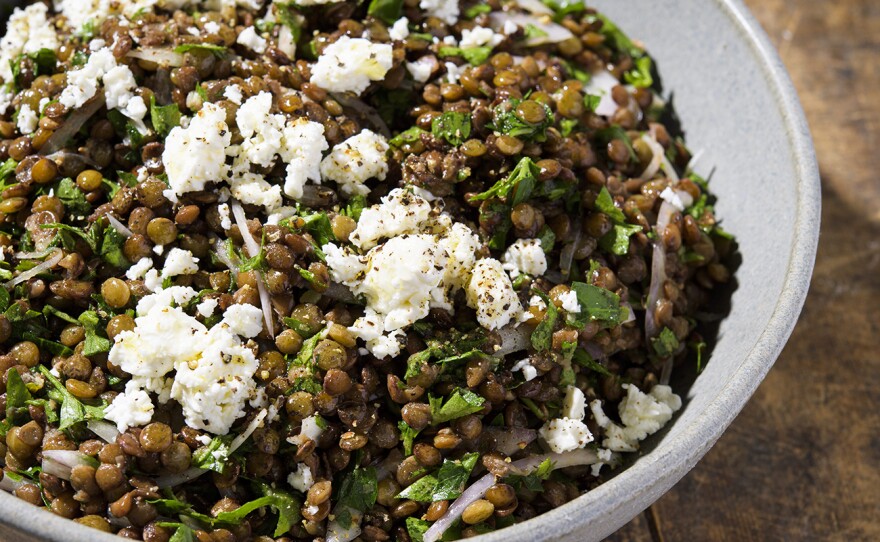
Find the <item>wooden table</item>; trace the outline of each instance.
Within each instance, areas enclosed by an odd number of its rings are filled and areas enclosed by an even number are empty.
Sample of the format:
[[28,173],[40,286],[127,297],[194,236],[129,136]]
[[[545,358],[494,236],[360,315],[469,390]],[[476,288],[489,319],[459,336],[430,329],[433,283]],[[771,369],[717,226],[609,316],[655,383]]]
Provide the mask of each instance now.
[[814,137],[822,179],[823,198],[822,231],[811,290],[799,323],[779,360],[742,413],[695,469],[650,509],[610,537],[609,541],[733,541],[880,540],[880,259],[880,0],[745,0],[779,50],[799,92]]

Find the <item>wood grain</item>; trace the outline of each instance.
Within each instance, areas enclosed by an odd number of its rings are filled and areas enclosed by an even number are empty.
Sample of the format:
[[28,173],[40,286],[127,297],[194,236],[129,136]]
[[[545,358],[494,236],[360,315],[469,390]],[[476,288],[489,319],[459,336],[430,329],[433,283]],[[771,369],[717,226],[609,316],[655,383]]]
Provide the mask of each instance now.
[[[875,0],[745,0],[775,43],[794,80],[812,129],[822,175],[823,201],[822,234],[811,290],[798,326],[778,362],[747,407],[701,463],[649,511],[608,539],[614,542],[845,540],[880,540],[880,359],[878,327],[880,320],[880,123],[880,2]],[[654,533],[649,527],[651,518],[656,519]]]

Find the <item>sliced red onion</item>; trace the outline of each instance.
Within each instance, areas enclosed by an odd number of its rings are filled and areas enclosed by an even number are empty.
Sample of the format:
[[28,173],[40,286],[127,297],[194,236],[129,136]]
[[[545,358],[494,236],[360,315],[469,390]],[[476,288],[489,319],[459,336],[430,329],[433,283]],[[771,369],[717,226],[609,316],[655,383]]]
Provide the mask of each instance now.
[[115,443],[116,439],[120,433],[115,425],[102,420],[87,420],[87,426],[89,430],[106,442],[111,443]]
[[181,473],[165,475],[157,477],[153,481],[158,488],[175,487],[196,479],[205,474],[208,470],[195,467],[192,467]]
[[594,360],[598,362],[602,360],[605,360],[608,356],[602,349],[600,346],[594,343],[585,343],[584,349]]
[[261,426],[268,413],[267,409],[262,409],[253,419],[246,428],[245,431],[235,437],[230,444],[230,454],[236,451],[251,435],[255,430]]
[[[495,475],[489,473],[478,480],[469,487],[450,505],[445,514],[426,531],[423,538],[424,542],[437,542],[448,528],[457,520],[468,506],[485,495],[486,491],[496,483]],[[547,459],[551,460],[554,470],[579,465],[590,465],[600,461],[594,451],[585,449],[579,449],[573,451],[557,454],[556,453],[534,456],[513,462],[511,466],[526,474],[531,472]]]
[[45,250],[40,251],[26,252],[22,252],[14,253],[15,258],[19,260],[37,259],[42,258],[54,252],[57,248],[53,247]]
[[384,459],[375,466],[376,472],[377,480],[380,481],[388,477],[393,473],[395,473],[403,457],[402,453],[397,448],[393,448]]
[[502,341],[501,346],[493,355],[496,357],[501,357],[516,352],[527,349],[530,344],[531,330],[528,326],[522,324],[512,323],[498,330],[500,336]]
[[29,482],[27,480],[19,475],[6,471],[2,471],[0,474],[0,490],[6,491],[10,493]]
[[77,466],[91,466],[96,465],[95,460],[85,454],[78,451],[64,450],[48,450],[42,452],[43,459],[42,464],[42,471],[65,480],[70,480],[72,469]]
[[351,518],[351,522],[348,528],[343,528],[335,519],[328,524],[325,538],[326,542],[350,542],[359,536],[361,532],[360,524],[362,517],[361,513],[353,508],[349,508]]
[[617,111],[618,105],[612,96],[612,89],[621,83],[613,74],[603,69],[591,74],[591,78],[584,89],[585,93],[593,95],[600,96],[600,101],[595,110],[595,113],[602,116],[610,117]]
[[503,429],[489,426],[484,432],[489,438],[494,439],[494,444],[493,449],[509,456],[521,451],[538,437],[538,433],[534,429],[515,427]]
[[553,15],[553,11],[548,7],[544,4],[538,0],[518,0],[517,3],[518,6],[536,15]]
[[54,154],[64,148],[67,143],[98,110],[105,105],[105,98],[103,93],[98,93],[95,97],[90,100],[82,107],[73,111],[60,127],[55,131],[41,148],[39,153],[45,156]]
[[116,231],[122,235],[127,238],[134,234],[133,232],[111,214],[107,213],[105,216]]
[[61,261],[63,257],[63,251],[59,248],[55,248],[51,256],[49,257],[43,262],[28,270],[22,272],[18,276],[7,282],[4,285],[8,290],[19,284],[25,282],[42,273],[51,269]]
[[659,331],[657,327],[654,312],[662,295],[662,290],[667,279],[666,270],[666,253],[662,238],[664,231],[677,210],[673,205],[664,200],[661,205],[655,230],[658,237],[654,242],[652,257],[650,285],[646,302],[645,329],[646,339],[649,340],[657,335]]
[[574,260],[574,256],[582,237],[582,224],[580,216],[578,216],[573,221],[571,225],[574,235],[571,241],[564,246],[560,252],[560,270],[564,278],[566,278],[570,275],[571,267]]
[[170,49],[162,48],[144,48],[130,51],[126,56],[137,59],[153,62],[157,64],[175,67],[181,67],[184,63],[184,58],[183,54],[177,53]]
[[641,140],[648,145],[652,152],[652,156],[651,161],[639,177],[642,180],[650,180],[659,171],[663,163],[664,153],[663,147],[652,137],[647,134],[641,135]]
[[522,13],[494,12],[489,15],[491,26],[496,32],[502,30],[506,22],[510,21],[525,29],[530,25],[541,31],[542,35],[528,38],[524,42],[526,46],[536,46],[551,43],[558,43],[574,37],[571,31],[564,27],[558,24],[537,16]]
[[217,239],[214,246],[215,250],[215,254],[220,262],[227,266],[227,267],[232,273],[237,274],[241,263],[230,257],[225,244],[221,239]]
[[635,314],[633,309],[629,302],[625,301],[621,303],[621,307],[626,309],[628,314],[627,318],[622,322],[624,324],[632,322],[636,320]]
[[[260,246],[254,238],[248,228],[245,214],[243,209],[238,201],[231,200],[230,207],[243,239],[246,251],[249,257],[255,257],[260,251]],[[264,278],[262,273],[260,273],[260,280],[257,281],[257,286],[263,312],[265,324],[270,337],[274,338],[274,328],[271,301],[267,290],[264,283]]]

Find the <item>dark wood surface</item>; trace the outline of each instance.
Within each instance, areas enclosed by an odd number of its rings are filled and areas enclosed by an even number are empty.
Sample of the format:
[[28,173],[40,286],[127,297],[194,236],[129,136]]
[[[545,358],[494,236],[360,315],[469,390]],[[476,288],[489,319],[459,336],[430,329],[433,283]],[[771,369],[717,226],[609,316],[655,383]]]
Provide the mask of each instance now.
[[782,355],[747,407],[697,467],[650,509],[608,539],[613,542],[865,540],[880,540],[880,291],[880,81],[880,0],[746,0],[778,49],[796,85],[812,130],[822,177],[823,200],[822,231],[812,286],[802,316]]

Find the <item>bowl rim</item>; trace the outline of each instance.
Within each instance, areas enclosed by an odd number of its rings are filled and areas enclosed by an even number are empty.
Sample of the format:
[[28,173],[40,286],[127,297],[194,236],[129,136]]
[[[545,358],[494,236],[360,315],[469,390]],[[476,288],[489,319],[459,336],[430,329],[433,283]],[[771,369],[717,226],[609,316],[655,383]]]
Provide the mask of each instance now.
[[[604,484],[568,503],[525,522],[475,538],[481,542],[510,542],[516,540],[544,541],[569,536],[579,530],[578,539],[599,539],[612,533],[654,502],[684,476],[714,444],[744,406],[772,366],[793,330],[807,295],[817,250],[821,209],[820,176],[808,124],[793,84],[778,54],[763,29],[741,0],[712,0],[750,46],[755,59],[771,88],[785,124],[797,176],[796,191],[797,204],[794,235],[782,292],[766,327],[741,365],[730,377],[720,392],[695,419],[675,436]],[[0,490],[0,523],[26,534],[53,541],[89,540],[110,542],[116,538],[49,513],[42,513],[30,505]],[[635,503],[632,496],[642,494],[650,498]],[[597,513],[600,508],[613,512]]]

